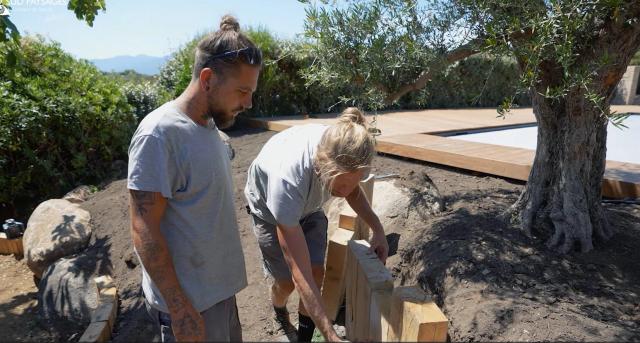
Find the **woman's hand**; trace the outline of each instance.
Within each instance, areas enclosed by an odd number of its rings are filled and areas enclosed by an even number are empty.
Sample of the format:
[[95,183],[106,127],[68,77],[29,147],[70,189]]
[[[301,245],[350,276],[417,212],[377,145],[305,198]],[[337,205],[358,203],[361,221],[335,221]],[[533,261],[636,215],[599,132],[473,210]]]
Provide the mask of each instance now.
[[388,256],[389,251],[389,247],[383,230],[374,230],[370,242],[370,250],[376,254],[383,264],[386,264],[386,260]]

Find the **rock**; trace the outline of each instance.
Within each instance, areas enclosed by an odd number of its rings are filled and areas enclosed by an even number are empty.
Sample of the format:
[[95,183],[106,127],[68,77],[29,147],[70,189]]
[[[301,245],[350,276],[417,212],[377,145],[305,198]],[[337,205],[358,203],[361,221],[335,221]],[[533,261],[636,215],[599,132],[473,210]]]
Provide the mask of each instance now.
[[27,264],[37,278],[41,278],[45,269],[57,260],[83,250],[89,242],[92,230],[90,222],[90,213],[65,199],[53,199],[41,203],[34,211],[29,219],[23,239],[24,251]]
[[[410,196],[409,192],[405,187],[397,186],[393,180],[381,180],[374,182],[373,201],[373,209],[380,219],[385,228],[392,227],[395,220],[404,220],[415,211],[410,210]],[[348,205],[344,198],[332,198],[325,206],[325,212],[329,221],[329,229],[334,228],[338,226],[339,215]]]
[[62,199],[67,200],[72,203],[81,203],[87,200],[89,196],[93,193],[92,189],[88,186],[84,185],[82,185],[67,193]]
[[97,288],[90,270],[94,269],[92,265],[98,263],[87,256],[79,255],[79,256],[63,258],[48,267],[45,272],[39,286],[38,298],[41,316],[52,330],[63,337],[85,329],[91,321],[91,310],[97,307],[98,297]]

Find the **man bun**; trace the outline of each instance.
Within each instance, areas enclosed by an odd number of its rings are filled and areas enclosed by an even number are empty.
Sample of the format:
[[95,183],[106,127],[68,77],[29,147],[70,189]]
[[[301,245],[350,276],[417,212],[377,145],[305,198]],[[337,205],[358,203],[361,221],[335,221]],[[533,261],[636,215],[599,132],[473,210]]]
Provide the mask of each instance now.
[[221,20],[220,25],[220,30],[223,31],[232,31],[239,32],[240,28],[240,26],[236,18],[230,15],[224,15]]

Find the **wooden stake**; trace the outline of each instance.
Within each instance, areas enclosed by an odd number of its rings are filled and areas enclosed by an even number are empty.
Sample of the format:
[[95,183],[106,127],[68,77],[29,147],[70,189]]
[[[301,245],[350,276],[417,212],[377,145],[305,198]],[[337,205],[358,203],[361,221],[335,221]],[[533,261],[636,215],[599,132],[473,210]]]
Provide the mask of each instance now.
[[330,240],[328,246],[324,278],[322,289],[322,296],[326,312],[330,320],[335,321],[337,315],[345,294],[345,274],[347,250],[348,241],[353,238],[354,232],[337,227]]

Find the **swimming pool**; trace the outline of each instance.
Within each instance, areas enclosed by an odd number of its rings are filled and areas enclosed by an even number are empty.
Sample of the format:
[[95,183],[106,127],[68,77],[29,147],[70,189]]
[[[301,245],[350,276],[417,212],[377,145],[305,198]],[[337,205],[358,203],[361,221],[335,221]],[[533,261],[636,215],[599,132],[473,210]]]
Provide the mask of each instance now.
[[[610,123],[608,126],[607,145],[607,160],[640,164],[640,152],[638,148],[640,144],[640,115],[635,114],[627,118],[624,123],[628,128],[619,129]],[[466,134],[452,136],[452,138],[476,142],[508,146],[535,150],[537,142],[537,126],[529,127],[497,130],[478,133]]]

